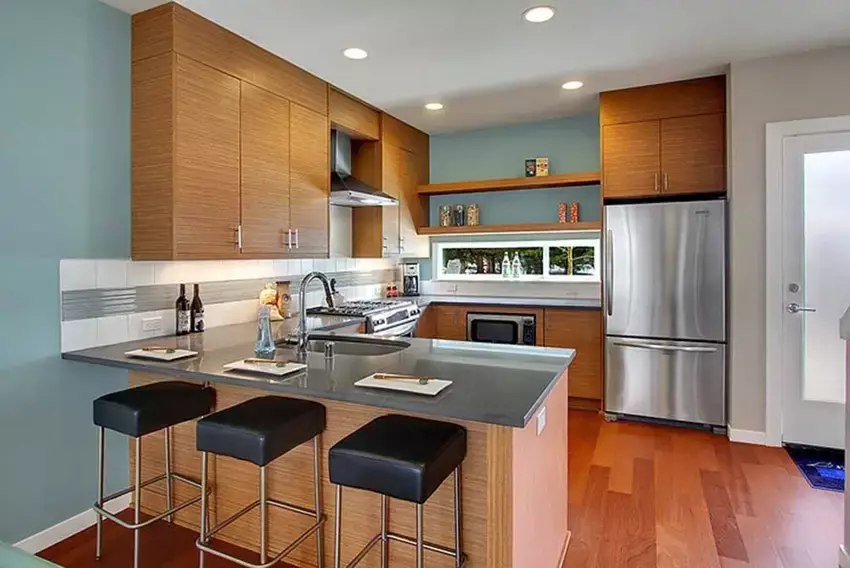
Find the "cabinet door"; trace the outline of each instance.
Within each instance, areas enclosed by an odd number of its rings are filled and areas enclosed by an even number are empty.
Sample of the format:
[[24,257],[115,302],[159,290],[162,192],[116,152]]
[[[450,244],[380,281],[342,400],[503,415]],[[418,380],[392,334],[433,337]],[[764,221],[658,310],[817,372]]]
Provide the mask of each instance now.
[[726,191],[726,154],[725,141],[726,115],[721,113],[661,120],[661,168],[663,175],[663,192],[673,194],[705,193]]
[[292,251],[300,256],[327,257],[329,249],[329,192],[330,172],[329,155],[330,131],[327,117],[291,102],[290,107],[290,213],[293,232],[297,231],[296,243],[298,247]]
[[428,237],[418,235],[414,218],[414,212],[418,207],[422,207],[417,191],[418,168],[417,156],[408,152],[404,152],[404,160],[402,176],[402,189],[399,196],[400,230],[400,252],[402,256],[414,258],[430,257],[430,242]]
[[176,61],[175,131],[174,196],[174,257],[178,259],[214,259],[239,257],[237,231],[240,221],[239,195],[240,157],[239,153],[240,81],[210,67],[178,55]]
[[602,189],[604,198],[638,197],[656,195],[660,189],[660,128],[659,121],[644,122],[606,126],[602,128],[603,174]]
[[436,308],[436,335],[438,339],[455,340],[466,341],[466,309],[460,307],[444,305],[429,307],[429,309]]
[[[390,144],[382,143],[382,191],[402,201],[405,178],[406,151]],[[398,207],[383,207],[382,212],[383,234],[383,256],[398,256],[401,252],[401,233],[400,218],[401,202]]]
[[262,89],[242,82],[241,113],[241,203],[243,238],[243,253],[253,255],[281,256],[289,252],[290,204],[290,186],[289,101]]
[[602,399],[602,360],[603,356],[602,315],[600,310],[562,309],[546,309],[545,314],[545,345],[549,347],[572,348],[576,350],[576,358],[569,368],[568,373],[569,385],[568,390],[569,396],[587,399]]

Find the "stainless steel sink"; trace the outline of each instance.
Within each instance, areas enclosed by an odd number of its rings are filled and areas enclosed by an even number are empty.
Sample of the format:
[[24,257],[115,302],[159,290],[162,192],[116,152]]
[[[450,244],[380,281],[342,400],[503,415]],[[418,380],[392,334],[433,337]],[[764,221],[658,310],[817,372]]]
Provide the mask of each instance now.
[[318,335],[314,334],[309,336],[308,350],[315,352],[325,352],[326,344],[333,343],[333,353],[343,355],[368,356],[378,356],[396,353],[410,347],[409,343],[403,341],[355,335]]

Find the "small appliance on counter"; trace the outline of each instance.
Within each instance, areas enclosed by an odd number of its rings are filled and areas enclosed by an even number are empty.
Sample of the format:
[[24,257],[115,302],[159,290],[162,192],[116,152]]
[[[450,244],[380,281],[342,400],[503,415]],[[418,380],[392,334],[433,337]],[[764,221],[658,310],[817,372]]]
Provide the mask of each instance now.
[[421,287],[420,268],[418,263],[404,263],[402,267],[403,284],[402,288],[404,296],[419,296],[421,293]]

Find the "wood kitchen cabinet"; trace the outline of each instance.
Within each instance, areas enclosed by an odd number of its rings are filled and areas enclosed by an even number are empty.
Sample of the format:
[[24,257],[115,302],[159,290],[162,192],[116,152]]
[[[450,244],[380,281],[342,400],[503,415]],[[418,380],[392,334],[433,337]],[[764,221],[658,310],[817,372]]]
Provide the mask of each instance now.
[[417,324],[415,335],[418,338],[434,339],[438,338],[436,326],[438,306],[427,306],[422,308],[422,312]]
[[602,93],[600,99],[602,150],[602,181],[603,197],[608,199],[690,194],[713,194],[726,192],[726,123],[725,76],[702,79]]
[[342,129],[355,139],[378,140],[380,136],[380,113],[376,110],[333,88],[329,88],[329,117],[333,126]]
[[569,369],[568,377],[569,381],[568,393],[571,398],[579,399],[575,404],[579,406],[594,406],[598,408],[599,404],[592,402],[601,400],[603,391],[603,374],[602,370],[603,352],[603,336],[602,315],[601,310],[564,308],[546,308],[545,313],[545,346],[549,347],[572,348],[576,350],[576,357]]
[[436,338],[440,339],[465,341],[467,337],[466,316],[468,309],[462,306],[448,305],[441,305],[437,306],[430,306],[429,309],[436,309]]
[[292,103],[290,109],[291,170],[290,195],[290,212],[294,243],[293,250],[296,256],[304,256],[309,258],[326,257],[329,251],[329,188],[330,180],[329,139],[330,127],[327,117],[300,105]]

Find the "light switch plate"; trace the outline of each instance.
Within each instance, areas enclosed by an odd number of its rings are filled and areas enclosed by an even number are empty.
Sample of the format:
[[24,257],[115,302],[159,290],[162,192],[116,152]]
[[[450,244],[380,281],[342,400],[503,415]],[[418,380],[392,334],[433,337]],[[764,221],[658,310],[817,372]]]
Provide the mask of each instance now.
[[158,316],[154,317],[142,319],[142,332],[157,332],[162,330],[162,316]]
[[537,413],[537,433],[538,437],[544,430],[546,425],[546,408],[545,406]]

